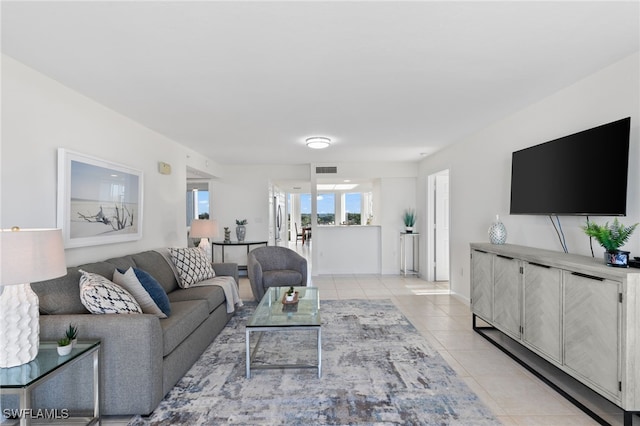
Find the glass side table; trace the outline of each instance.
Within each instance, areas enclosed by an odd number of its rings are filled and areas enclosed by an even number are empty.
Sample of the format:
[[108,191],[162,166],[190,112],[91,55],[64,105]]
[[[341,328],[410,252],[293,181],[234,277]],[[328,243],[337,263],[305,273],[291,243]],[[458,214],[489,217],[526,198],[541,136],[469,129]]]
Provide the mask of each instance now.
[[[419,270],[419,233],[412,233],[400,232],[400,252],[401,272],[406,278],[407,274],[420,275]],[[407,245],[408,241],[412,247],[411,255],[412,255],[411,269],[407,267]]]
[[72,418],[74,424],[81,422],[89,425],[100,424],[99,373],[99,360],[100,340],[77,342],[69,355],[63,356],[57,354],[57,342],[40,342],[38,354],[34,360],[26,364],[9,368],[0,368],[0,395],[19,395],[19,409],[4,409],[0,414],[5,422],[11,419],[19,420],[20,426],[27,426],[36,423],[44,422],[49,423],[68,424],[72,421],[68,411],[63,407],[56,409],[39,410],[32,407],[32,390],[41,383],[48,380],[73,365],[78,361],[89,356],[93,356],[93,417]]

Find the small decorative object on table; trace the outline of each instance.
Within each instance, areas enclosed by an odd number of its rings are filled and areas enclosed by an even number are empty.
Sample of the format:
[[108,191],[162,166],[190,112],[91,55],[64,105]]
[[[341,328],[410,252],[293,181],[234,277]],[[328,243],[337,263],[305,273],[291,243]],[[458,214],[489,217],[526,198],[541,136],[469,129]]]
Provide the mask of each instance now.
[[69,338],[65,336],[57,341],[58,344],[57,349],[58,355],[63,356],[69,355],[70,354],[73,347]]
[[284,295],[282,303],[285,304],[293,304],[298,303],[298,292],[296,292],[292,286],[291,286],[288,291]]
[[415,224],[416,218],[415,210],[413,209],[408,209],[404,211],[403,219],[406,231],[406,233],[411,233],[413,232],[413,228]]
[[497,245],[505,244],[507,237],[507,231],[504,225],[500,220],[499,215],[496,215],[496,220],[490,227],[488,231],[490,242]]
[[224,227],[224,243],[231,243],[230,235],[230,231],[229,227]]
[[241,220],[236,219],[236,232],[237,240],[240,242],[244,241],[246,233],[246,229],[245,225],[248,223],[246,218]]
[[77,340],[78,328],[77,326],[73,324],[69,324],[68,328],[65,333],[66,337],[68,338],[71,343],[72,347],[76,344]]
[[639,223],[626,227],[622,225],[616,217],[612,225],[607,222],[603,226],[587,221],[587,225],[582,228],[587,235],[596,239],[601,246],[606,250],[604,254],[605,262],[607,266],[628,268],[628,262],[629,252],[619,250],[628,240],[638,224]]
[[288,312],[290,316],[292,312],[297,312],[299,299],[298,296],[298,292],[294,290],[294,287],[290,287],[288,291],[285,294],[282,300],[282,306],[283,304],[282,312]]

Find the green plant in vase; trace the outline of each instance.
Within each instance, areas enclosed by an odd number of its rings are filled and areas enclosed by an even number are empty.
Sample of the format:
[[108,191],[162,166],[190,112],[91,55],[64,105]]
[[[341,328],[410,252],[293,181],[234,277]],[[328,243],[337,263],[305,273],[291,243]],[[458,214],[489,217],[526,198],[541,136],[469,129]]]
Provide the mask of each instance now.
[[628,258],[629,252],[621,251],[620,248],[627,242],[639,223],[628,226],[624,226],[616,217],[612,223],[607,222],[603,225],[599,225],[595,223],[587,221],[587,225],[582,227],[586,235],[595,239],[605,250],[605,260],[607,265],[618,267],[628,267]]
[[77,340],[78,331],[78,327],[77,326],[73,324],[69,324],[69,325],[65,333],[66,336],[73,345]]
[[240,242],[244,241],[246,233],[246,224],[248,223],[247,219],[236,219],[236,232],[237,240]]
[[407,233],[412,233],[416,220],[416,214],[414,209],[408,209],[404,211],[403,218],[404,223],[405,227]]
[[72,349],[71,340],[67,337],[65,336],[57,341],[57,351],[60,356],[64,356],[69,354],[70,353]]
[[289,301],[289,302],[294,300],[295,296],[295,291],[293,286],[292,286],[287,290],[286,295],[286,300]]

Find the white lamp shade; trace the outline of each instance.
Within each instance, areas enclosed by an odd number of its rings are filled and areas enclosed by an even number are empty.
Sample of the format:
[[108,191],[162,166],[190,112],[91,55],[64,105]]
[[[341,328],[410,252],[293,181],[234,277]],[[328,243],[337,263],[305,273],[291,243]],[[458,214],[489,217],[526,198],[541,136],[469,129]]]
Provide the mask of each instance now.
[[218,234],[218,225],[216,220],[198,219],[194,219],[191,224],[191,229],[189,234],[190,238],[205,238],[216,237]]
[[0,231],[0,257],[1,261],[0,278],[0,286],[37,282],[62,276],[66,274],[65,256],[61,229],[25,229],[16,231],[8,230]]
[[30,283],[55,278],[66,274],[65,256],[61,230],[39,229],[19,230],[1,230],[0,236],[0,367],[5,368],[18,366],[30,362],[37,356],[39,345],[39,304],[37,296],[30,287]]

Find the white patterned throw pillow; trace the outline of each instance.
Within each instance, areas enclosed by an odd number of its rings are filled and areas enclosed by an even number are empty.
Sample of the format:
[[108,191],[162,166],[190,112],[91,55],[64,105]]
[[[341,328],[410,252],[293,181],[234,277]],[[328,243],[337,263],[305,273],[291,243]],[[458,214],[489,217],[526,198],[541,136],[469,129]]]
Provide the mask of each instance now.
[[202,250],[198,248],[168,248],[171,258],[177,269],[180,277],[179,285],[183,288],[188,288],[201,281],[215,277],[215,273],[211,263],[208,259],[206,253]]
[[101,275],[80,270],[81,275],[79,283],[81,301],[87,310],[93,314],[131,314],[142,313],[141,307],[130,293]]

